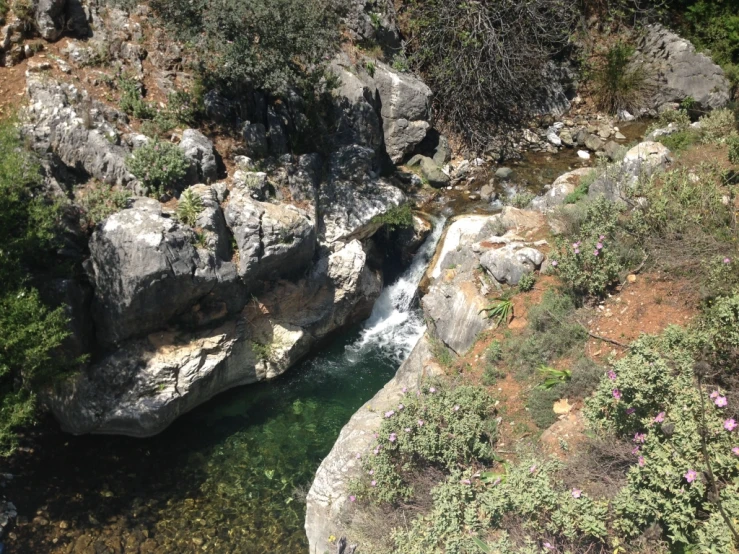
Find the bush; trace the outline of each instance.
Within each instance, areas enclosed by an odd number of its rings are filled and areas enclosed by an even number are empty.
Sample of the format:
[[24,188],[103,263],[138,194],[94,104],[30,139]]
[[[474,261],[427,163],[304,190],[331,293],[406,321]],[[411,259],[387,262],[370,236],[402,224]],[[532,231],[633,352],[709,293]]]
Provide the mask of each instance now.
[[657,141],[665,145],[671,152],[676,153],[682,152],[691,146],[699,142],[700,136],[698,132],[691,130],[684,130],[667,135],[663,135],[657,138]]
[[521,278],[518,285],[519,292],[527,292],[532,291],[534,287],[536,282],[536,275],[532,272],[530,273],[525,273]]
[[598,172],[592,169],[589,173],[579,179],[578,185],[574,191],[566,196],[564,202],[566,204],[572,204],[576,203],[582,199],[587,197],[590,186],[598,177]]
[[700,129],[703,143],[718,144],[725,144],[729,138],[737,136],[736,121],[733,111],[726,109],[717,109],[700,118]]
[[525,192],[517,193],[509,200],[509,204],[514,207],[520,209],[525,209],[529,205],[536,195],[530,192],[526,191]]
[[177,208],[177,216],[180,221],[191,227],[195,226],[198,216],[203,211],[203,205],[202,198],[190,188],[188,188],[181,194]]
[[134,150],[133,154],[127,158],[126,163],[128,169],[147,189],[149,194],[156,194],[160,195],[177,189],[186,175],[189,167],[189,163],[181,149],[172,143],[164,142],[154,139]]
[[290,90],[296,89],[305,96],[312,96],[314,92],[326,88],[325,73],[327,62],[338,48],[340,31],[338,9],[332,0],[257,0],[246,2],[231,0],[201,0],[197,2],[186,0],[153,0],[152,5],[163,21],[179,38],[193,45],[193,52],[199,55],[207,87],[215,85],[225,90],[239,90],[247,86],[256,87],[276,96],[286,97]]
[[121,91],[119,106],[122,111],[138,119],[151,119],[155,116],[156,112],[155,108],[142,99],[141,85],[135,81],[121,76],[118,81],[118,87]]
[[486,364],[482,378],[482,381],[484,385],[490,386],[494,384],[500,379],[505,378],[505,373],[497,367],[503,356],[503,351],[501,343],[497,340],[493,340],[486,350],[485,355],[485,360]]
[[463,463],[492,460],[496,427],[492,415],[493,400],[484,390],[477,387],[461,386],[449,389],[440,386],[426,385],[419,396],[406,394],[396,409],[386,412],[377,435],[377,442],[372,451],[365,454],[363,464],[367,476],[357,486],[357,494],[377,502],[393,502],[411,497],[412,492],[411,482],[415,473],[430,465],[448,473]]
[[409,36],[408,49],[411,66],[420,73],[434,92],[437,113],[446,124],[475,148],[485,147],[491,138],[511,128],[519,128],[540,105],[543,87],[549,78],[547,68],[550,60],[566,46],[577,17],[576,3],[553,0],[533,0],[523,3],[516,0],[496,0],[488,2],[449,2],[445,0],[407,0],[402,6],[400,17],[405,35]]
[[14,121],[0,121],[0,240],[2,244],[0,251],[0,358],[0,455],[8,455],[17,443],[16,431],[19,426],[32,422],[35,411],[35,390],[44,386],[71,366],[72,362],[59,354],[57,349],[68,334],[63,308],[51,309],[43,304],[37,291],[29,286],[30,270],[35,269],[46,269],[55,264],[53,253],[57,243],[56,236],[61,214],[59,205],[47,202],[40,193],[42,182],[38,164],[29,152],[23,149]]
[[409,203],[405,203],[397,207],[392,208],[385,213],[377,216],[372,220],[376,223],[385,226],[388,231],[392,231],[401,228],[411,227],[413,224],[413,215],[411,207]]
[[88,226],[92,227],[101,222],[109,216],[125,208],[127,201],[131,196],[130,192],[123,190],[116,190],[109,185],[98,183],[94,187],[89,189],[79,198],[78,203],[83,211]]
[[555,272],[574,293],[580,295],[601,296],[614,284],[618,281],[619,274],[624,268],[622,256],[614,245],[619,214],[619,207],[605,199],[601,199],[589,206],[584,218],[580,223],[578,235],[556,240],[556,252],[552,257],[552,264]]
[[393,530],[394,554],[462,554],[480,552],[497,552],[502,554],[537,553],[547,549],[553,552],[603,552],[606,535],[607,504],[592,499],[580,491],[566,490],[556,484],[555,474],[562,466],[554,461],[542,462],[529,457],[514,465],[507,465],[504,473],[485,472],[474,476],[471,471],[456,472],[432,491],[434,503],[431,512],[418,518],[409,525]]
[[732,136],[727,139],[728,151],[728,155],[729,161],[733,164],[739,165],[739,136]]
[[614,113],[623,109],[633,109],[639,106],[643,98],[645,90],[646,75],[641,67],[633,66],[631,62],[635,51],[634,47],[622,42],[618,42],[607,50],[593,72],[594,98],[599,108]]
[[596,429],[606,429],[633,441],[635,462],[628,475],[628,483],[614,500],[615,516],[614,527],[628,537],[634,537],[655,523],[664,528],[674,550],[728,552],[732,550],[732,537],[718,510],[707,471],[707,454],[716,481],[721,484],[720,497],[729,515],[738,510],[739,470],[732,448],[736,446],[735,435],[727,428],[725,410],[717,400],[722,392],[711,387],[699,389],[693,371],[696,347],[701,341],[687,331],[670,327],[662,336],[642,338],[633,343],[629,354],[617,362],[602,382],[594,396],[586,404],[586,417]]
[[503,346],[503,355],[508,366],[524,374],[532,374],[537,367],[549,363],[557,358],[568,354],[586,340],[587,334],[581,325],[574,321],[575,304],[570,296],[558,293],[550,289],[545,292],[539,305],[530,307],[527,315],[528,325],[523,333],[506,341]]

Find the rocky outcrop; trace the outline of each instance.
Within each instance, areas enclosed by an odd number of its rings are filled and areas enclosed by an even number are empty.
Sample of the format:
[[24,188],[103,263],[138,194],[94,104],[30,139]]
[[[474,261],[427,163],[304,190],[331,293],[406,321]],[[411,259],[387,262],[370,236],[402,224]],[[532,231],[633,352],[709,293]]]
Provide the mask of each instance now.
[[627,151],[622,161],[608,166],[590,186],[588,196],[592,198],[605,197],[614,202],[624,202],[630,188],[634,187],[640,179],[647,179],[654,173],[664,170],[671,159],[670,151],[663,144],[656,142],[642,142]]
[[65,28],[65,14],[66,0],[35,0],[34,5],[34,24],[37,31],[42,38],[50,41],[54,41],[60,38]]
[[333,550],[328,538],[346,536],[352,542],[350,529],[352,513],[349,509],[350,483],[359,477],[362,465],[361,455],[370,453],[375,439],[374,435],[382,420],[382,414],[389,409],[396,408],[405,394],[411,394],[418,390],[424,378],[441,374],[442,370],[432,360],[428,339],[424,336],[419,341],[406,361],[401,365],[393,379],[370,400],[363,405],[343,428],[331,451],[319,467],[306,499],[306,515],[305,528],[311,552],[325,552]]
[[90,242],[91,279],[95,288],[93,308],[98,340],[105,344],[116,343],[133,336],[139,336],[160,328],[176,316],[181,316],[199,303],[207,304],[207,312],[222,316],[237,312],[243,307],[244,294],[240,293],[236,269],[230,261],[219,259],[207,249],[195,248],[196,238],[193,230],[169,217],[164,217],[158,202],[151,199],[139,199],[132,209],[124,210],[111,216],[95,230]]
[[580,168],[566,173],[557,178],[546,193],[533,199],[531,205],[533,209],[544,212],[548,212],[555,207],[563,204],[567,196],[575,191],[579,184],[581,179],[595,171],[593,168]]
[[344,117],[344,133],[347,137],[351,136],[353,142],[373,148],[377,145],[376,129],[381,125],[386,153],[394,163],[398,163],[423,141],[430,126],[431,90],[419,79],[409,74],[397,72],[382,62],[373,61],[375,69],[371,75],[363,70],[358,73],[346,57],[341,56],[334,62],[333,67],[343,83],[339,91],[345,102]]
[[[125,342],[115,352],[92,366],[72,380],[59,385],[47,398],[47,402],[64,429],[74,434],[91,433],[120,434],[141,437],[153,435],[161,431],[180,415],[229,388],[275,377],[281,374],[309,351],[311,345],[331,332],[367,316],[382,287],[381,275],[368,267],[366,255],[359,241],[352,241],[343,248],[319,260],[308,277],[296,282],[282,281],[250,303],[238,317],[229,319],[217,327],[191,332],[169,329],[152,333],[146,337]],[[168,290],[166,297],[177,292]]]
[[[459,355],[465,354],[474,343],[481,332],[491,327],[494,322],[487,318],[484,309],[491,305],[487,296],[492,287],[476,272],[481,265],[500,283],[517,284],[522,275],[540,266],[544,258],[543,254],[532,247],[520,234],[529,233],[543,226],[543,219],[540,214],[508,207],[500,214],[492,216],[464,216],[455,220],[448,228],[435,261],[429,271],[432,283],[421,302],[424,312],[432,327],[431,333]],[[495,236],[502,231],[501,236]]]
[[187,129],[183,132],[179,147],[191,164],[186,179],[190,184],[214,182],[218,176],[218,167],[213,142],[200,132],[194,129]]
[[60,83],[43,75],[29,74],[27,78],[27,92],[29,99],[23,131],[30,141],[33,149],[42,156],[51,156],[69,168],[96,178],[108,184],[134,188],[139,183],[126,167],[125,160],[130,151],[119,144],[119,135],[113,123],[126,119],[122,114],[90,99],[86,92],[81,91],[73,85]]
[[691,97],[702,109],[713,109],[725,106],[730,99],[730,84],[722,69],[705,54],[697,53],[694,46],[687,40],[659,25],[654,25],[649,27],[640,47],[635,63],[641,65],[647,77],[649,86],[648,107],[656,108],[668,102],[679,102]]
[[225,211],[225,219],[234,236],[239,253],[238,272],[246,284],[259,279],[271,279],[300,271],[311,261],[315,249],[316,239],[315,225],[307,213],[291,205],[261,202],[251,199],[248,188],[244,187],[231,192]]

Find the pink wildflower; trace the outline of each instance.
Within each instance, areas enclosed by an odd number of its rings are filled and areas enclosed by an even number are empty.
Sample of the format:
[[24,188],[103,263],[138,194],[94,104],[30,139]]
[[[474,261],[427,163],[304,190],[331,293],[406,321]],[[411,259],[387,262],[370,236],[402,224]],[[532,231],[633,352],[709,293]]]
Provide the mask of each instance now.
[[726,264],[732,263],[731,262],[730,258],[726,257],[725,259],[724,257],[723,263]]
[[356,454],[356,459],[361,459],[361,454],[359,453]]
[[617,400],[620,400],[621,398],[621,392],[618,390],[620,389],[613,389],[612,393],[613,397]]
[[537,467],[535,463],[534,465],[532,465],[529,469],[530,473],[533,473],[536,469]]
[[599,238],[600,241],[602,241],[606,238],[605,237],[604,235],[600,235]]
[[646,439],[646,435],[643,433],[636,433],[634,436],[633,441],[636,443],[644,443]]
[[374,450],[374,454],[377,455],[378,455],[380,450],[380,446],[378,445]]
[[455,405],[453,408],[453,411],[459,411],[460,407],[459,405]]
[[409,433],[411,432],[411,428],[405,428],[405,430],[404,428],[405,432]]
[[404,405],[403,404],[399,404],[398,406],[398,410],[400,411],[404,409]]
[[385,418],[389,418],[396,413],[392,410],[389,411],[385,412],[384,416]]
[[739,456],[739,447],[736,447],[732,448],[732,453],[737,456]]
[[579,254],[580,252],[580,251],[577,247],[574,251],[575,254]]
[[612,370],[610,370],[607,375],[610,380],[616,380],[617,378],[617,374]]
[[723,425],[725,429],[729,431],[733,431],[737,426],[737,425],[736,421],[732,418],[725,420],[724,425]]
[[687,482],[692,483],[697,477],[697,472],[692,469],[689,469],[684,476]]
[[603,248],[603,244],[599,242],[598,244],[597,242],[596,249],[601,250]]
[[597,249],[593,251],[593,255],[596,256],[600,255],[599,254],[599,249],[598,251]]
[[391,442],[395,442],[397,438],[396,432],[395,434],[394,432],[389,435],[389,439],[387,439]]
[[720,394],[718,390],[715,390],[717,391],[713,391],[710,395],[710,397],[713,401],[714,400],[719,397]]
[[661,412],[654,418],[654,422],[656,423],[660,423],[664,421],[665,417],[665,412]]
[[544,548],[549,549],[553,549],[554,547],[548,542],[544,542],[543,545]]
[[639,453],[640,449],[640,447],[639,446],[635,446],[632,450],[632,455],[635,455]]
[[635,408],[631,407],[627,409],[626,412],[627,415],[633,415],[635,412],[636,411]]
[[371,484],[372,487],[375,487],[377,483],[376,480],[372,480],[370,484]]
[[577,499],[581,497],[582,491],[578,489],[573,488],[571,492],[573,498]]
[[433,394],[434,393],[436,392],[436,388],[435,387],[431,387],[429,390],[429,392]]
[[471,481],[468,479],[462,479],[461,482],[462,484],[469,485],[471,484]]
[[558,264],[557,260],[553,260],[551,263],[552,267],[556,267]]
[[350,502],[355,502],[356,498],[354,495],[350,495],[349,498]]
[[644,467],[645,463],[645,460],[643,456],[639,456],[638,460],[638,464],[640,467]]
[[727,401],[726,397],[722,396],[718,396],[714,401],[714,402],[717,407],[724,407],[727,405]]
[[424,425],[424,421],[419,419],[417,423],[418,423],[418,426],[422,426]]
[[374,474],[374,470],[369,470],[368,473],[369,475],[373,475]]
[[407,393],[407,387],[403,387],[402,389],[402,393],[404,394]]

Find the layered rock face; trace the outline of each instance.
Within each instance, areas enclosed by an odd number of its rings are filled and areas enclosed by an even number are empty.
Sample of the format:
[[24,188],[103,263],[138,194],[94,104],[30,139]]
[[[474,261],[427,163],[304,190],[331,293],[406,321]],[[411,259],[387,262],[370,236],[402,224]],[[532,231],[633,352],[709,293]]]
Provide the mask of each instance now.
[[648,102],[652,108],[656,108],[668,102],[680,102],[690,97],[703,109],[713,109],[725,106],[730,98],[730,84],[722,69],[705,54],[697,53],[694,46],[687,40],[659,25],[652,25],[648,30],[640,47],[636,63],[641,64],[649,80],[649,91]]

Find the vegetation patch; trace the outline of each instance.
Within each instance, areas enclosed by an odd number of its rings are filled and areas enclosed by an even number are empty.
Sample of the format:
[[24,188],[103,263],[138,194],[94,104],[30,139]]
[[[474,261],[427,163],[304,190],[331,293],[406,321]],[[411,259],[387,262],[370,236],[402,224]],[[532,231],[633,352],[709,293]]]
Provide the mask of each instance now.
[[149,194],[162,195],[176,190],[180,187],[189,167],[189,163],[181,149],[177,145],[157,139],[153,139],[136,149],[126,160],[127,169],[147,188]]

